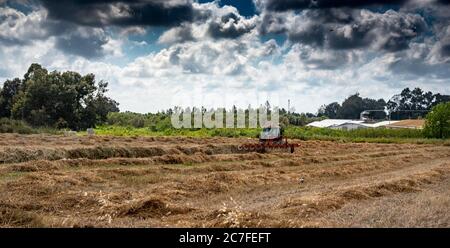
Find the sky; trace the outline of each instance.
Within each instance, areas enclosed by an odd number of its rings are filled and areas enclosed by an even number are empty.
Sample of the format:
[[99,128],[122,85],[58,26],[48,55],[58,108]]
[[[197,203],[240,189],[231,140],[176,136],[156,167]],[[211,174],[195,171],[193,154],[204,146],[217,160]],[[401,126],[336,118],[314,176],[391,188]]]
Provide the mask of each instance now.
[[320,106],[335,101],[341,102],[350,95],[358,92],[363,97],[388,99],[406,87],[417,87],[437,93],[450,94],[450,0],[368,0],[364,1],[294,0],[133,0],[129,1],[111,0],[15,0],[0,0],[0,80],[23,76],[31,63],[39,63],[50,71],[76,71],[83,74],[94,73],[97,79],[109,82],[109,95],[120,103],[120,111],[153,112],[177,106],[227,107],[234,105],[244,108],[249,105],[256,106],[268,100],[274,105],[287,108],[289,99],[293,111],[315,113]]

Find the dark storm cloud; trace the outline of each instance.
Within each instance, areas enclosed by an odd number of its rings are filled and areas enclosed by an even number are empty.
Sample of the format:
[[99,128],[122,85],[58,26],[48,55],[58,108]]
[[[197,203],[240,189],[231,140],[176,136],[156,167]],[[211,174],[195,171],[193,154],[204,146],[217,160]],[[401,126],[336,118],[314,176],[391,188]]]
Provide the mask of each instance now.
[[[103,57],[105,54],[104,45],[108,42],[109,38],[105,35],[103,29],[113,25],[121,27],[140,26],[177,26],[184,22],[190,22],[194,20],[196,15],[191,0],[137,0],[125,1],[115,0],[96,0],[92,1],[84,0],[62,0],[58,1],[46,0],[41,0],[42,5],[48,10],[48,23],[51,24],[45,27],[48,31],[50,35],[56,37],[56,48],[66,53],[81,56],[90,59]],[[208,13],[198,13],[199,16]]]
[[[408,48],[409,42],[424,33],[428,26],[421,16],[414,14],[402,13],[390,10],[382,14],[368,11],[352,11],[345,14],[343,13],[349,10],[342,10],[343,14],[337,16],[346,17],[343,19],[337,19],[332,17],[332,15],[328,15],[329,23],[322,22],[322,15],[306,13],[303,18],[297,18],[292,26],[287,30],[289,41],[296,43],[300,43],[320,47],[324,47],[336,50],[361,48],[368,47],[373,47],[377,49],[388,51],[398,51]],[[319,17],[311,19],[311,15]]]
[[442,79],[446,78],[450,78],[450,70],[448,70],[448,64],[444,63],[436,64],[431,64],[427,63],[422,59],[408,59],[404,58],[389,64],[388,68],[397,75],[402,75],[402,77],[409,79],[416,79],[423,76],[431,76],[434,78],[438,78]]
[[6,37],[0,34],[0,44],[7,46],[11,46],[24,45],[28,44],[31,42],[24,40],[12,37]]
[[251,31],[257,24],[253,22],[246,22],[242,17],[237,14],[233,13],[229,13],[222,16],[216,20],[209,23],[208,31],[211,37],[216,38],[236,38],[242,35]]
[[241,36],[250,32],[256,28],[258,20],[256,17],[248,18],[241,16],[235,8],[228,8],[222,9],[218,6],[213,4],[209,4],[198,8],[198,12],[201,13],[201,18],[209,17],[201,20],[197,19],[191,23],[184,23],[179,26],[172,28],[166,32],[159,38],[159,42],[168,44],[179,43],[196,40],[203,37],[195,36],[194,33],[193,27],[197,25],[204,25],[206,31],[204,34],[209,37],[215,39],[235,39],[241,37]]
[[183,0],[171,0],[173,1],[155,0],[148,1],[140,0],[123,1],[115,0],[96,0],[92,1],[84,0],[61,0],[57,1],[49,0],[41,0],[44,7],[48,10],[50,18],[57,20],[70,22],[90,26],[105,26],[109,25],[126,26],[174,26],[186,21],[192,21],[195,17],[195,12],[191,1]]
[[299,10],[306,9],[316,9],[339,8],[343,7],[352,8],[357,8],[376,5],[395,4],[402,4],[408,1],[406,0],[261,0],[262,7],[268,10],[275,11]]
[[48,20],[44,23],[48,33],[55,38],[55,47],[66,54],[75,55],[90,59],[101,58],[106,54],[103,46],[110,40],[101,28],[87,27],[77,26],[76,24],[63,22],[59,22]]
[[437,0],[438,3],[445,4],[450,4],[450,0]]
[[433,52],[432,50],[432,54],[437,58],[444,61],[450,62],[450,24],[446,29],[442,30],[440,34],[438,36],[438,40],[436,44],[435,43],[436,50],[435,48]]
[[[427,24],[421,16],[412,14],[406,14],[393,11],[388,11],[383,14],[375,14],[367,16],[363,16],[356,24],[351,25],[348,43],[352,48],[352,44],[362,46],[376,42],[379,48],[388,51],[398,51],[408,48],[409,42],[413,39],[419,36],[425,32],[427,28]],[[345,47],[345,32],[337,35],[335,32],[331,32],[332,35],[330,39],[332,47],[336,48]]]
[[326,31],[324,25],[323,25],[319,23],[310,23],[303,25],[301,29],[291,29],[288,33],[288,39],[293,42],[296,43],[300,43],[304,44],[317,46],[321,47],[324,45],[325,41]]
[[[170,45],[203,39],[237,39],[257,28],[259,35],[272,34],[281,34],[289,40],[288,45],[297,45],[303,49],[311,49],[301,55],[301,60],[311,68],[332,70],[348,63],[353,63],[352,49],[399,53],[412,50],[411,45],[429,40],[430,56],[421,58],[424,60],[430,58],[431,63],[448,63],[450,59],[450,39],[449,20],[447,0],[434,0],[426,12],[422,5],[414,9],[404,0],[389,1],[385,0],[357,1],[344,0],[340,1],[310,0],[256,0],[262,11],[252,18],[243,17],[232,7],[222,7],[218,4],[195,4],[193,0],[70,0],[33,0],[41,18],[33,17],[20,10],[4,10],[0,15],[0,24],[9,23],[0,29],[0,44],[8,46],[20,46],[52,37],[55,42],[55,47],[66,54],[81,56],[90,59],[100,58],[108,54],[114,42],[105,46],[113,38],[109,37],[118,29],[134,27],[161,26],[167,27],[157,41]],[[437,73],[441,69],[421,64],[407,57],[391,65],[390,69],[399,73],[405,73],[410,70],[414,73]],[[183,66],[194,72],[203,70],[190,63]],[[398,11],[388,10],[391,4],[400,5],[405,4]],[[377,5],[383,6],[374,13],[366,7]],[[179,50],[175,50],[170,62],[177,62]],[[317,55],[316,51],[323,52],[323,58]]]
[[440,52],[442,57],[450,57],[450,44],[445,44],[446,45],[442,45],[440,48]]
[[323,44],[325,36],[325,29],[327,29],[330,24],[345,24],[355,22],[354,16],[357,11],[347,8],[345,9],[338,9],[308,10],[301,12],[304,17],[301,22],[306,22],[308,26],[307,28],[298,28],[304,25],[301,23],[297,23],[290,27],[286,25],[289,22],[288,17],[285,13],[268,11],[264,11],[261,15],[261,20],[258,24],[259,33],[263,35],[271,33],[275,34],[286,33],[289,35],[292,41],[304,41],[310,44]]
[[77,31],[67,35],[57,37],[56,42],[56,47],[66,53],[81,56],[90,59],[105,56],[103,46],[108,42],[108,38],[102,33],[96,34]]
[[260,34],[265,35],[270,33],[275,34],[279,34],[287,32],[286,20],[286,16],[283,14],[270,12],[263,12],[261,15],[261,20],[259,24],[258,25],[258,30]]
[[308,18],[317,22],[326,23],[344,23],[342,24],[351,23],[355,21],[355,20],[354,16],[358,14],[358,11],[349,8],[346,8],[342,9],[334,9],[308,10],[304,13]]
[[6,46],[21,46],[30,45],[37,41],[43,41],[48,39],[53,36],[55,40],[55,47],[67,54],[72,54],[82,56],[88,58],[97,58],[104,55],[103,45],[107,43],[108,39],[101,28],[87,27],[77,25],[73,23],[56,21],[51,19],[45,19],[45,11],[40,11],[27,15],[13,8],[2,8],[0,11],[0,44]]
[[209,20],[208,27],[208,32],[211,37],[216,38],[236,38],[251,31],[256,25],[248,22],[241,16],[237,13],[229,13],[224,15],[217,19],[210,19],[215,13],[215,7],[195,9],[191,0],[134,0],[130,1],[110,0],[98,0],[94,1],[80,0],[64,0],[60,1],[42,0],[43,6],[49,11],[49,17],[53,20],[63,21],[80,25],[95,27],[105,27],[113,25],[122,27],[133,26],[156,26],[177,27],[175,34],[182,35],[176,39],[172,38],[171,41],[184,42],[184,41],[193,40],[192,31],[189,25],[181,25],[184,23],[204,22]]

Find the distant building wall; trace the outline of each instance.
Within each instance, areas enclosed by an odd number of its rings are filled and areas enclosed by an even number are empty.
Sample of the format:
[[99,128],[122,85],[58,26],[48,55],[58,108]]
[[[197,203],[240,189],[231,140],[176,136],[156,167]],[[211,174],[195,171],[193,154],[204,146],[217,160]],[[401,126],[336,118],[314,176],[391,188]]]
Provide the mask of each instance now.
[[329,127],[332,129],[349,130],[353,130],[358,129],[367,128],[369,127],[355,123],[345,123],[340,125]]

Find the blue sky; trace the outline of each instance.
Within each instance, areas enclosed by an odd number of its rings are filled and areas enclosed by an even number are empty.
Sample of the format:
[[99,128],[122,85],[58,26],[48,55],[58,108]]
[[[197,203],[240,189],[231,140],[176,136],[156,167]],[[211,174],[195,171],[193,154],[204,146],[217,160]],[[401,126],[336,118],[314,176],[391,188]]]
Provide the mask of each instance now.
[[137,0],[132,2],[99,0],[90,1],[68,0],[57,1],[43,0],[0,1],[0,60],[3,66],[0,70],[0,79],[21,77],[31,63],[39,63],[50,70],[74,70],[83,73],[94,73],[98,79],[110,82],[110,96],[120,102],[121,111],[153,112],[179,105],[193,105],[218,106],[235,104],[241,107],[260,104],[269,99],[276,105],[286,107],[288,98],[297,112],[315,112],[323,104],[344,100],[348,95],[358,92],[365,97],[387,99],[407,87],[420,87],[425,90],[449,94],[450,62],[450,7],[446,0],[395,0],[387,6],[382,0],[361,1],[289,0],[224,0],[220,1],[186,0]]

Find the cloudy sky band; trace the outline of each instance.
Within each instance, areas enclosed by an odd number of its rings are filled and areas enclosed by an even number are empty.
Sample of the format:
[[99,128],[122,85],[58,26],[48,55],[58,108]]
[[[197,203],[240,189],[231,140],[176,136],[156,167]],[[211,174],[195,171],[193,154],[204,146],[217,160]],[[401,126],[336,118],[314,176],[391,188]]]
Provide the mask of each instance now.
[[0,1],[0,60],[3,65],[0,71],[0,79],[21,77],[31,62],[37,62],[52,70],[75,70],[84,73],[94,72],[98,78],[110,81],[111,95],[121,103],[121,109],[142,112],[155,111],[171,107],[174,100],[171,96],[190,94],[192,98],[200,97],[197,92],[221,92],[231,97],[240,92],[269,92],[291,101],[291,105],[299,112],[315,112],[320,105],[336,100],[341,101],[350,94],[360,92],[363,96],[387,98],[405,87],[419,87],[436,92],[450,93],[450,6],[447,0],[360,1],[258,0],[233,5],[233,1],[153,0],[136,0],[128,1],[108,0],[88,1],[64,0],[60,1],[38,0]]

